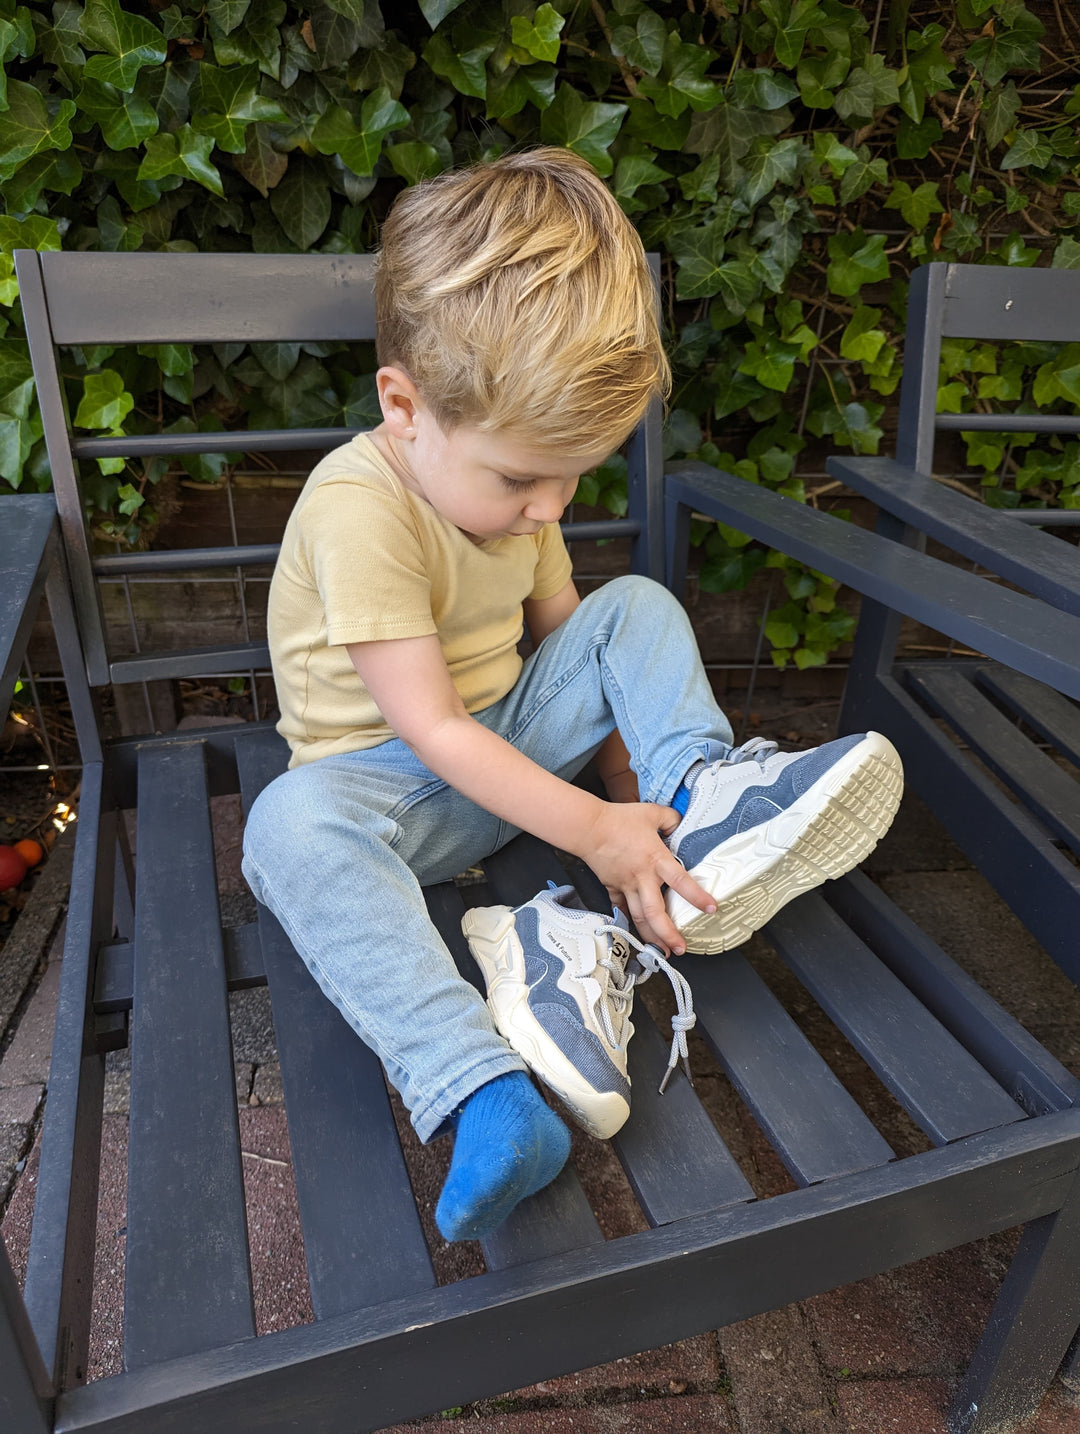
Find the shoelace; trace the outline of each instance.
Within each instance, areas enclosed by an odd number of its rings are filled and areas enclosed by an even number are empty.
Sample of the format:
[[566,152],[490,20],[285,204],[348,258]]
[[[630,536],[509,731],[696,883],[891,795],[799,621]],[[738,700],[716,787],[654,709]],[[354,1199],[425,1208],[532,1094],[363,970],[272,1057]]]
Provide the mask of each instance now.
[[748,760],[753,760],[761,762],[778,750],[778,742],[754,736],[739,747],[734,748],[727,758],[721,760],[723,765],[734,764]]
[[[621,927],[612,923],[605,923],[595,929],[598,936],[610,936],[613,941],[612,953],[598,962],[608,972],[611,979],[609,999],[617,1008],[620,1027],[629,1010],[635,986],[641,984],[658,971],[667,976],[675,995],[677,1011],[672,1018],[672,1043],[668,1066],[658,1089],[662,1095],[680,1058],[687,1078],[693,1085],[686,1035],[696,1024],[691,987],[685,977],[672,966],[656,946],[643,942]],[[601,1004],[599,1016],[613,1044],[618,1044],[613,1028],[609,1006],[606,1001]],[[639,973],[629,970],[627,960],[633,954],[642,969]]]

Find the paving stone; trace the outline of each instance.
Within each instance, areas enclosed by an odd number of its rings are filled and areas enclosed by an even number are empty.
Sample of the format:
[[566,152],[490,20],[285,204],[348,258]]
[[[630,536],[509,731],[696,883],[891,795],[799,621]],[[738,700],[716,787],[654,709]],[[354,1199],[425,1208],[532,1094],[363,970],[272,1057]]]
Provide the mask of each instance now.
[[980,1249],[988,1241],[951,1250],[802,1302],[812,1335],[826,1368],[833,1372],[864,1376],[917,1374],[951,1376],[965,1368],[981,1336],[999,1288],[1003,1264],[1014,1236],[998,1237],[993,1252]]
[[241,1108],[239,1115],[241,1144],[257,1331],[261,1334],[313,1321],[313,1315],[284,1108],[280,1107]]
[[835,1386],[840,1414],[853,1434],[945,1434],[944,1419],[950,1403],[949,1385],[945,1380],[924,1378],[898,1379],[882,1380],[842,1380]]
[[[247,885],[241,871],[243,818],[240,796],[231,794],[211,798],[210,805],[215,847],[215,857],[219,889],[223,892],[248,891]],[[233,719],[226,719],[214,725],[230,725]]]
[[[8,1257],[20,1289],[24,1286],[26,1273],[41,1134],[39,1130],[21,1173],[17,1176],[0,1228],[5,1241]],[[10,1151],[18,1151],[18,1128],[13,1127],[6,1131],[0,1131],[0,1160]],[[19,1159],[17,1153],[11,1158]]]
[[470,1434],[736,1434],[737,1428],[722,1397],[713,1393],[597,1406],[523,1410],[458,1419],[446,1417],[389,1427],[382,1434],[430,1434],[436,1429],[452,1434],[459,1429]]
[[101,1177],[95,1247],[94,1286],[88,1367],[88,1379],[98,1379],[122,1372],[123,1304],[127,1226],[126,1205],[128,1124],[125,1116],[108,1116],[103,1120]]
[[30,1127],[26,1124],[0,1125],[0,1207],[6,1201],[17,1174],[16,1168],[20,1160],[27,1141]]
[[279,1105],[284,1102],[280,1064],[276,1062],[263,1062],[256,1067],[255,1071],[251,1103],[261,1105]]
[[502,1398],[533,1401],[552,1397],[577,1402],[591,1392],[637,1390],[643,1393],[665,1388],[673,1381],[686,1385],[716,1385],[721,1374],[716,1337],[710,1333],[629,1356],[614,1361],[534,1384],[506,1394]]
[[38,987],[21,1017],[13,1039],[0,1064],[0,1088],[47,1083],[61,967],[59,959],[49,963]]
[[0,1127],[10,1125],[28,1126],[33,1120],[44,1092],[44,1084],[30,1085],[0,1089]]
[[278,1060],[268,986],[261,986],[230,992],[229,997],[229,1012],[235,1060],[257,1064]]
[[109,1070],[107,1067],[104,1086],[104,1114],[109,1115],[128,1115],[130,1108],[130,1070]]
[[795,1304],[719,1330],[719,1343],[731,1386],[732,1400],[741,1428],[759,1434],[771,1434],[782,1429],[789,1434],[839,1434],[841,1430],[829,1401],[831,1382],[826,1379],[812,1345],[802,1309]]
[[257,916],[257,902],[245,884],[242,890],[225,891],[219,892],[219,909],[223,928],[236,928],[255,921]]
[[1016,1434],[1077,1434],[1080,1429],[1080,1403],[1059,1385],[1052,1388],[1037,1413],[1021,1425]]

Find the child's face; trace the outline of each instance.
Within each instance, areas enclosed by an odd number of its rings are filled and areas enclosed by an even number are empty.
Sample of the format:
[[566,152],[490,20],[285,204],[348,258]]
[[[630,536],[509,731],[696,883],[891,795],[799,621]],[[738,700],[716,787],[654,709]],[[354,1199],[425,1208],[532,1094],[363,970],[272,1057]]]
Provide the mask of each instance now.
[[505,433],[493,433],[462,425],[446,433],[418,397],[405,405],[379,383],[385,421],[375,433],[406,485],[426,499],[442,516],[473,537],[485,539],[533,534],[545,524],[558,521],[574,495],[580,475],[607,458],[609,451],[553,456]]

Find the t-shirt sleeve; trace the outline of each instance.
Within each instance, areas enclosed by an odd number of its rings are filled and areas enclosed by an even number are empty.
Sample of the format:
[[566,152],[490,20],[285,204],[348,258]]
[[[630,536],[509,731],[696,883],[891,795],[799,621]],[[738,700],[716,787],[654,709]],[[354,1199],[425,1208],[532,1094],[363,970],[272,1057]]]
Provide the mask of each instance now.
[[570,579],[572,574],[572,561],[565,545],[559,525],[555,523],[545,525],[536,536],[538,550],[534,581],[529,597],[534,600],[541,600],[557,595]]
[[331,645],[428,635],[438,631],[431,610],[431,592],[420,541],[407,508],[394,494],[352,482],[330,481],[321,484],[308,498],[300,521],[303,547],[326,617],[326,641]]

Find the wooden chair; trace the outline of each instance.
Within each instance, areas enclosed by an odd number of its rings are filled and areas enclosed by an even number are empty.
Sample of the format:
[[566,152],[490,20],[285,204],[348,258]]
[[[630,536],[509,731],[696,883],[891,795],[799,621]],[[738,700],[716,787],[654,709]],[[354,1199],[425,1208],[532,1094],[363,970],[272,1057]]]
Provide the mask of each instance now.
[[[1080,786],[1054,757],[1080,764],[1080,712],[1056,687],[1053,671],[1036,661],[1026,673],[981,658],[897,659],[899,615],[876,603],[866,603],[861,617],[841,721],[845,732],[874,726],[905,748],[907,778],[957,842],[1074,982],[1080,985],[1080,868]],[[916,270],[911,286],[896,459],[841,457],[829,461],[831,473],[881,506],[880,532],[909,546],[924,546],[927,536],[1065,614],[1080,615],[1080,554],[1058,535],[1080,524],[1080,510],[991,509],[932,479],[936,434],[955,430],[1080,436],[1080,414],[936,413],[940,350],[943,338],[1074,342],[1080,332],[1080,272],[937,263]],[[974,762],[958,751],[957,740],[980,760]]]
[[[739,951],[686,961],[704,1037],[798,1188],[760,1200],[691,1086],[681,1078],[657,1095],[669,1042],[639,1005],[630,1056],[634,1113],[613,1144],[649,1228],[606,1241],[573,1168],[519,1209],[484,1246],[485,1274],[437,1288],[379,1065],[316,986],[271,915],[223,935],[207,799],[239,790],[245,805],[285,766],[286,748],[268,723],[103,740],[92,720],[96,692],[107,682],[229,671],[265,661],[265,650],[109,656],[95,582],[120,568],[218,566],[270,559],[267,549],[95,557],[85,535],[75,464],[96,454],[328,446],[346,434],[200,435],[101,440],[73,437],[65,420],[54,351],[64,344],[333,339],[371,336],[370,259],[341,256],[18,254],[18,271],[50,453],[74,618],[59,578],[52,613],[84,745],[82,800],[27,1281],[23,1295],[0,1257],[0,1420],[13,1434],[283,1431],[302,1425],[353,1434],[689,1336],[1025,1222],[1023,1240],[951,1417],[954,1434],[1006,1430],[1037,1405],[1080,1323],[1079,1083],[866,879],[856,874],[783,910],[765,934],[832,1020],[926,1134],[931,1149],[901,1160]],[[1062,692],[1080,694],[1080,620],[700,466],[666,480],[669,580],[678,587],[690,511],[715,511],[852,582],[877,602],[932,619],[1023,673],[1045,663]],[[228,989],[265,980],[270,988],[315,1323],[256,1338],[227,1006]],[[132,1050],[123,1374],[85,1384],[105,1051],[128,1042]],[[431,887],[428,908],[467,976],[476,977],[458,927],[466,901],[518,903],[564,872],[557,854],[526,835],[485,864],[486,885]],[[630,447],[630,517],[588,529],[589,535],[630,534],[637,571],[664,575],[665,481],[659,466],[659,413],[651,413]],[[8,674],[49,555],[50,498],[3,508],[2,545],[22,557],[17,617],[3,610],[0,670]],[[119,837],[126,810],[138,812],[133,881]],[[593,878],[574,872],[587,903],[603,900]]]

